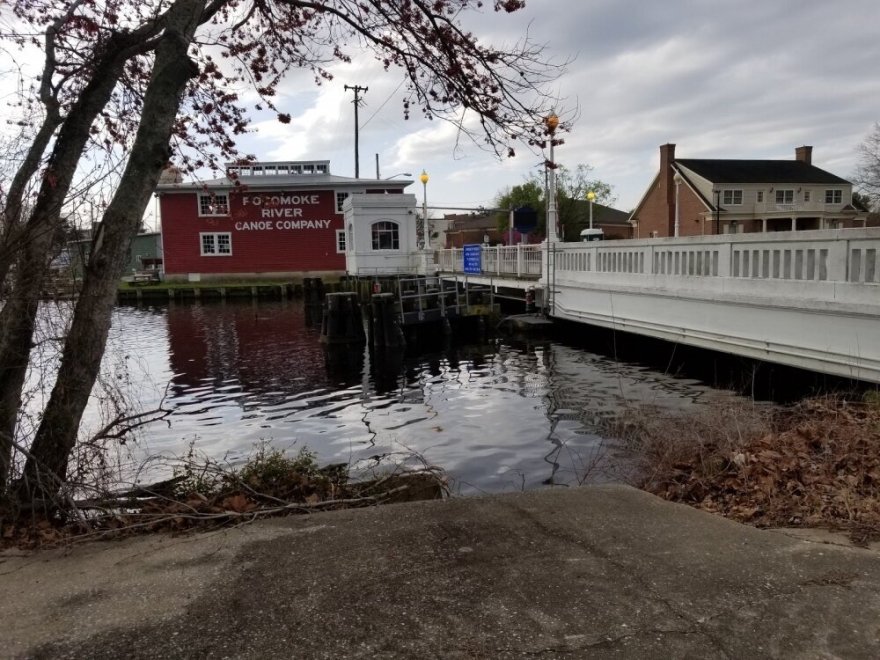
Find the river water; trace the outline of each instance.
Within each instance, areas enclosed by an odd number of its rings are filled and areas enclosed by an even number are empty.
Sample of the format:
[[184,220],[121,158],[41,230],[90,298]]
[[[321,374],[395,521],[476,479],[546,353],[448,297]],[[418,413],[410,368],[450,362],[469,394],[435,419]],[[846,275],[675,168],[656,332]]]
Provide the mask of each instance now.
[[[228,302],[207,304],[173,304],[151,307],[121,307],[116,310],[104,367],[106,381],[114,383],[123,398],[147,409],[161,404],[173,412],[164,420],[139,429],[125,450],[131,465],[150,464],[149,458],[185,455],[189,450],[238,465],[262,442],[293,451],[305,446],[317,453],[320,462],[349,462],[365,468],[378,463],[431,464],[446,470],[454,492],[469,494],[621,479],[630,462],[620,442],[609,436],[607,421],[624,411],[646,414],[694,409],[709,401],[737,396],[693,380],[666,375],[647,366],[619,361],[561,340],[520,342],[500,338],[477,344],[440,345],[434,352],[379,361],[364,352],[327,363],[317,329],[309,326],[301,302]],[[97,402],[85,417],[83,435],[93,432],[102,422]]]

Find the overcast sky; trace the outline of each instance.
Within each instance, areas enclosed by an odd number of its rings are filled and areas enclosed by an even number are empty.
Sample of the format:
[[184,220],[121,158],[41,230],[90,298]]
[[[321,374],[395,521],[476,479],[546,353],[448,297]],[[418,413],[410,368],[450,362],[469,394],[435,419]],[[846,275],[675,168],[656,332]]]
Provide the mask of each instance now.
[[[571,61],[554,88],[562,110],[577,111],[578,117],[555,158],[570,168],[582,163],[594,166],[594,176],[614,186],[618,209],[633,209],[658,169],[658,145],[673,141],[679,157],[752,158],[793,158],[795,146],[813,144],[813,163],[840,176],[851,177],[857,162],[856,149],[880,117],[880,0],[528,0],[524,11],[497,14],[490,9],[467,14],[467,26],[485,42],[508,45],[528,33],[533,41],[546,44],[547,58]],[[309,74],[297,73],[286,80],[277,99],[280,109],[293,115],[287,126],[270,117],[256,117],[255,131],[239,140],[243,151],[264,160],[330,159],[333,174],[354,176],[352,94],[343,85],[368,86],[360,113],[360,176],[376,177],[375,154],[379,154],[382,177],[409,171],[415,179],[424,168],[430,176],[427,192],[429,206],[491,207],[498,193],[541,170],[542,157],[522,145],[513,159],[501,159],[459,139],[453,127],[440,121],[427,122],[415,111],[413,120],[403,120],[401,74],[383,71],[368,55],[333,69],[336,79],[317,88]],[[417,182],[408,189],[422,201],[422,186]],[[0,89],[13,80],[3,66]]]
[[[548,56],[572,60],[556,87],[567,108],[578,107],[579,117],[555,158],[562,165],[590,164],[596,176],[614,186],[618,207],[628,210],[636,204],[657,171],[659,144],[675,142],[678,157],[755,158],[793,158],[796,145],[814,145],[814,164],[847,178],[855,170],[856,148],[880,116],[880,0],[666,0],[527,0],[527,8],[510,16],[487,11],[467,20],[480,39],[498,43],[514,41],[528,30],[534,41],[546,43]],[[360,113],[360,176],[375,177],[375,154],[379,154],[382,177],[425,169],[429,173],[428,206],[490,206],[499,191],[519,183],[542,162],[540,157],[521,147],[516,158],[500,160],[470,145],[456,145],[456,132],[444,122],[402,119],[400,77],[362,58],[349,66],[334,68],[335,80],[317,89],[306,75],[289,79],[278,101],[294,118],[289,126],[270,121],[258,123],[259,132],[246,138],[241,146],[264,160],[330,159],[333,174],[354,176],[352,92],[344,92],[344,84],[368,86]],[[408,188],[422,200],[421,183]]]

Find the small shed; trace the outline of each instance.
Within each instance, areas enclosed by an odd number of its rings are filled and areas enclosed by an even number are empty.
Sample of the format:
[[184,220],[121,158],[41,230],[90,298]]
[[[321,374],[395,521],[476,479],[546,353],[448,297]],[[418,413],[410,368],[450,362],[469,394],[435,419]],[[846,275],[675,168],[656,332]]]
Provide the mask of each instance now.
[[344,203],[346,273],[350,275],[364,276],[398,274],[412,274],[423,272],[424,251],[419,249],[419,227],[416,197],[411,194],[384,194],[380,195],[350,195]]

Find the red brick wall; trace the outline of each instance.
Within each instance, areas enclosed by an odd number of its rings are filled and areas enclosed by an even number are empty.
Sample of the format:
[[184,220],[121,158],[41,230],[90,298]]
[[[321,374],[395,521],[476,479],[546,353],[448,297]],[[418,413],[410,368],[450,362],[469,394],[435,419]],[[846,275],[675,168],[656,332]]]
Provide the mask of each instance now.
[[[636,235],[640,238],[650,238],[655,231],[657,237],[668,237],[674,235],[676,207],[674,173],[673,166],[675,154],[675,145],[667,144],[660,147],[660,170],[643,200],[635,216],[637,223]],[[678,212],[679,216],[679,236],[688,236],[714,233],[714,222],[707,222],[704,228],[701,214],[708,210],[700,197],[683,181],[679,186]]]
[[698,195],[689,188],[687,184],[683,183],[680,185],[679,198],[679,232],[680,236],[688,236],[715,233],[714,228],[714,217],[710,220],[706,222],[707,226],[704,229],[701,225],[703,221],[700,214],[706,211],[706,207],[700,199]]
[[661,184],[659,176],[652,182],[650,190],[643,200],[635,218],[638,222],[636,235],[640,238],[648,238],[652,236],[652,232],[657,232],[657,236],[662,237],[668,236],[668,225],[667,208],[664,189]]
[[[316,196],[317,204],[273,205],[265,199],[280,192],[258,192],[230,193],[230,215],[225,217],[198,217],[198,193],[164,193],[160,195],[165,272],[172,275],[189,273],[234,274],[269,272],[295,272],[345,270],[345,256],[336,252],[336,230],[343,228],[343,216],[336,213],[334,191],[289,191],[283,194],[295,196]],[[231,234],[232,254],[228,256],[201,256],[200,236],[201,232],[227,232]],[[296,228],[295,222],[320,221],[321,228]],[[243,196],[251,200],[259,194],[266,204],[243,203]],[[248,228],[247,222],[264,222],[259,228]],[[269,211],[269,217],[265,217],[264,211]]]

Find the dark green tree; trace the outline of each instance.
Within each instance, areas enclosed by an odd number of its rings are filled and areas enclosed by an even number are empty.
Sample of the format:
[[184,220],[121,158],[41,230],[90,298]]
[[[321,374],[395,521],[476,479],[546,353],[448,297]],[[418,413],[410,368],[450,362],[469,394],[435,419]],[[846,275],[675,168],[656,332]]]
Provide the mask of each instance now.
[[[557,203],[560,224],[563,229],[563,236],[565,241],[577,241],[581,230],[588,225],[589,211],[587,193],[592,191],[596,196],[593,204],[611,205],[616,199],[612,186],[605,182],[591,177],[592,167],[585,164],[579,164],[572,170],[560,165],[556,172],[557,186]],[[537,211],[539,220],[537,234],[544,237],[546,229],[546,185],[544,172],[535,172],[521,184],[507,189],[499,194],[496,198],[495,204],[497,209],[506,209],[530,206]],[[509,225],[509,211],[499,211],[497,217],[499,230],[507,230]]]

